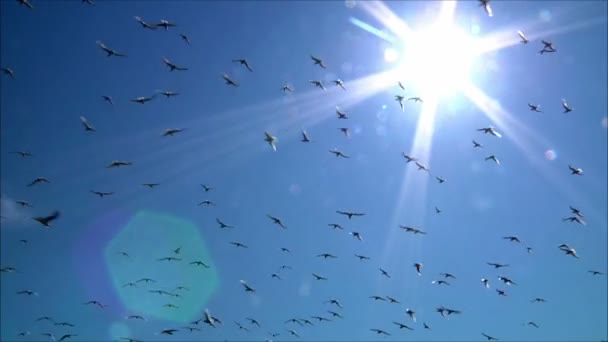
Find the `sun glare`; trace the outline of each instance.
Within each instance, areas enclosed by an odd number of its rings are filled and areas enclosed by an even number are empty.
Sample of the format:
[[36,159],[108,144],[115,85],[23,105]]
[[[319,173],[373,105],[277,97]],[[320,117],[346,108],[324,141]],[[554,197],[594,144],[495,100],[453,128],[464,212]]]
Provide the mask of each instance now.
[[416,96],[428,96],[439,97],[449,95],[462,89],[464,85],[470,82],[472,65],[476,56],[474,39],[459,28],[450,24],[441,25],[437,24],[413,33],[410,40],[404,42],[401,64],[396,69],[398,76],[412,87],[417,92]]

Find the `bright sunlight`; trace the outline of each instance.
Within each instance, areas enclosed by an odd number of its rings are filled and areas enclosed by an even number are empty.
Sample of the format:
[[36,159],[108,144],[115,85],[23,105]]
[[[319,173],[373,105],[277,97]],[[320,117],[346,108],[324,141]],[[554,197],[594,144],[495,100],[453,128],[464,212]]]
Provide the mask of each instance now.
[[396,68],[397,75],[410,87],[417,92],[421,92],[417,96],[431,96],[437,98],[450,95],[463,89],[463,87],[470,83],[472,65],[476,56],[476,46],[474,38],[450,23],[437,23],[437,24],[415,32],[405,44],[400,63]]

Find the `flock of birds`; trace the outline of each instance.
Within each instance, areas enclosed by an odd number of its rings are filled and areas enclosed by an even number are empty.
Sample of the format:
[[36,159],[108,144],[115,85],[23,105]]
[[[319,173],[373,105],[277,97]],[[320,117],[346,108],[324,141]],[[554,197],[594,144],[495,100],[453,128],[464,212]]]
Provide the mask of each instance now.
[[[274,326],[268,334],[269,340],[286,336],[300,337],[300,332],[291,326],[305,327],[332,321],[346,319],[342,303],[337,297],[319,301],[327,305],[323,313],[304,318],[299,317],[287,318],[283,321],[284,326]],[[29,339],[44,337],[54,341],[77,340],[79,335],[74,332],[75,325],[47,316],[36,318],[36,323],[47,322],[57,327],[69,328],[71,332],[64,331],[57,335],[42,331],[33,334],[27,330],[17,335]],[[367,327],[372,334],[391,336],[395,331],[420,329],[431,330],[431,326],[424,321],[418,327],[416,311],[411,308],[404,308],[403,313],[406,321],[392,321],[395,330],[391,331],[386,327]],[[206,309],[201,318],[188,325],[159,331],[156,335],[172,335],[185,331],[193,332],[200,331],[203,324],[218,329],[225,323]],[[137,15],[134,20],[147,30],[171,30],[179,26],[175,23],[167,20],[147,22]],[[500,274],[496,277],[500,285],[494,290],[498,296],[508,296],[507,288],[519,285],[507,276]],[[168,298],[181,299],[183,291],[188,291],[188,286],[179,286],[173,290],[148,289],[148,291]],[[53,223],[61,217],[61,211],[57,210],[47,215],[32,218],[45,228],[51,228]],[[564,217],[562,221],[585,225],[583,211],[570,205],[570,215]],[[130,102],[144,105],[160,95],[170,98],[181,94],[173,91],[159,91],[159,95],[135,97]],[[449,286],[458,279],[456,275],[445,272],[429,283],[440,286]],[[262,328],[262,323],[255,318],[246,317],[247,324],[237,321],[232,322],[241,330],[247,332],[255,328]],[[118,51],[98,40],[96,45],[109,57],[126,58],[127,54]],[[414,163],[418,171],[430,173],[429,168],[419,159],[403,152],[402,156],[406,163]],[[439,306],[434,310],[444,318],[464,314],[460,309]],[[158,258],[158,262],[183,262],[181,246],[169,256]],[[404,101],[425,102],[420,96],[406,97],[402,95],[394,95],[401,111],[405,110]],[[179,65],[162,56],[162,61],[170,72],[188,71],[187,67]],[[124,287],[137,287],[156,283],[156,279],[142,278],[125,284]],[[279,139],[270,132],[264,132],[264,141],[276,152]],[[564,243],[555,247],[568,256],[579,258],[576,249]],[[403,232],[415,235],[427,235],[426,231],[418,227],[399,225]],[[479,133],[497,138],[503,137],[493,126],[478,128]],[[367,214],[362,212],[335,210],[350,221]],[[396,304],[402,303],[394,297],[373,295],[368,299]],[[133,165],[132,161],[115,160],[108,163],[107,168],[127,167]],[[541,54],[558,52],[551,42],[542,40]],[[281,218],[267,214],[268,220],[282,229],[288,228]],[[248,293],[256,294],[256,287],[245,280],[240,280],[243,290]],[[93,133],[97,129],[82,115],[80,119],[85,131]],[[251,72],[255,72],[246,58],[231,60]],[[269,275],[272,279],[281,280],[283,271],[293,267],[283,264],[278,271]],[[173,136],[184,132],[186,128],[169,128],[164,131],[163,136]],[[32,187],[51,182],[48,178],[38,177],[26,185]],[[211,268],[205,260],[186,261],[192,267]],[[221,76],[228,86],[239,87],[239,83],[225,73]],[[324,59],[309,55],[313,65],[326,69]],[[82,303],[104,309],[107,305],[93,298]],[[114,192],[90,190],[91,194],[101,198],[113,196]],[[509,269],[509,264],[487,262],[488,266],[496,270]],[[572,176],[582,176],[584,172],[582,168],[567,165]],[[37,296],[38,292],[26,288],[15,293],[21,296]],[[0,270],[4,274],[22,272],[15,267],[3,265]],[[481,4],[489,17],[493,15],[489,0],[480,0]],[[505,236],[501,239],[517,244],[525,244],[518,236]],[[335,111],[338,120],[349,120],[348,114],[337,107]],[[423,273],[425,264],[418,262],[411,265],[420,277]],[[6,76],[14,79],[18,76],[9,66],[1,69]],[[220,229],[235,228],[218,217],[215,221]],[[321,80],[310,80],[309,84],[322,90],[327,89]],[[491,288],[491,278],[479,278],[480,287]],[[301,131],[301,143],[313,142],[307,131]],[[340,78],[331,82],[346,92],[348,87]],[[331,148],[329,152],[340,158],[349,158],[348,154]],[[10,152],[24,158],[35,157],[28,151],[15,151]],[[247,243],[230,240],[229,244],[237,248],[248,248]],[[316,256],[324,260],[339,258],[331,253],[321,253]],[[148,320],[142,314],[127,315],[127,320]],[[328,277],[312,272],[311,277],[318,281],[328,281]],[[566,101],[562,100],[563,113],[569,113],[574,110]],[[346,230],[341,223],[327,223],[330,228],[336,230]],[[371,261],[371,256],[354,253],[354,257],[362,261]],[[500,165],[497,155],[489,154],[484,159]],[[349,230],[349,235],[358,240],[363,241],[362,233]],[[294,92],[293,86],[286,84],[278,89],[286,93]],[[542,112],[540,105],[528,103],[529,111]],[[529,40],[522,31],[517,31],[522,44],[528,44]],[[110,106],[116,104],[110,95],[100,95]],[[205,193],[219,191],[208,185],[200,184]],[[390,272],[378,267],[379,276],[391,278]],[[33,207],[27,200],[17,200],[16,204],[23,207]],[[495,336],[480,331],[481,336],[488,340],[499,340]],[[27,0],[16,1],[31,10],[35,7]],[[473,138],[472,148],[483,149],[484,145]],[[199,206],[216,206],[212,200],[200,201]],[[530,303],[546,303],[546,299],[539,297],[530,299]],[[120,341],[137,342],[141,340],[131,337],[119,337]],[[190,38],[184,34],[178,35],[187,45],[192,45]],[[538,329],[540,325],[533,321],[526,321],[524,325]],[[589,275],[602,276],[606,273],[596,270],[588,270]],[[339,131],[348,137],[350,133],[349,127],[339,127]],[[141,185],[152,189],[162,185],[158,183],[145,183]],[[174,303],[166,303],[165,308],[179,310],[179,306]],[[446,182],[445,178],[433,175],[439,184]],[[280,247],[281,252],[291,253],[290,248]],[[121,256],[129,257],[129,251],[120,251]],[[95,5],[94,0],[82,0],[89,5]],[[406,87],[399,81],[396,85],[404,91]],[[532,253],[532,247],[525,246],[527,253]],[[22,239],[20,243],[27,244],[28,240]],[[436,214],[443,211],[435,207]]]

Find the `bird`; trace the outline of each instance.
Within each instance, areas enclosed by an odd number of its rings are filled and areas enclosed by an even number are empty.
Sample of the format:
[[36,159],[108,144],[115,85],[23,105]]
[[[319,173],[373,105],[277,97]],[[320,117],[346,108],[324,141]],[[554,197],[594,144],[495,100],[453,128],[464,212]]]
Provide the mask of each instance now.
[[391,278],[391,277],[387,271],[381,268],[379,268],[379,270],[383,276],[388,277],[386,278]]
[[3,73],[4,74],[12,78],[13,79],[15,79],[14,71],[10,68],[9,67],[5,67],[1,69]]
[[251,72],[253,72],[253,71],[250,66],[247,60],[245,59],[236,59],[231,61],[238,63],[242,65],[248,70]]
[[442,280],[434,280],[430,283],[432,284],[443,285],[448,285],[449,287],[450,283],[449,282]]
[[407,232],[410,232],[414,234],[427,234],[426,232],[417,228],[413,227],[411,227],[400,225],[399,227]]
[[96,132],[96,130],[93,126],[92,127],[84,116],[80,116],[80,121],[81,119],[82,124],[84,127],[85,131],[89,131]]
[[316,80],[311,80],[308,82],[319,88],[323,90],[327,90],[326,89],[322,83],[322,81]]
[[230,85],[238,88],[239,84],[231,79],[228,75],[224,73],[222,76],[225,81],[227,85]]
[[156,96],[147,97],[141,96],[134,99],[132,99],[129,101],[136,103],[142,104],[142,105],[153,100],[155,97]]
[[22,290],[15,293],[18,295],[25,295],[30,296],[34,295],[35,296],[39,296],[38,292],[27,290]]
[[405,90],[405,88],[402,82],[400,81],[397,82],[399,87],[403,90]]
[[164,91],[158,90],[158,93],[166,97],[167,98],[174,97],[180,95],[180,93],[172,91]]
[[506,236],[501,239],[503,239],[508,240],[512,242],[516,242],[519,243],[521,242],[519,238],[515,236]]
[[476,130],[486,134],[490,134],[497,137],[501,138],[502,136],[500,133],[495,130],[495,128],[490,126],[491,127],[487,127],[478,129]]
[[484,9],[488,17],[493,17],[493,12],[491,7],[489,3],[491,1],[489,0],[479,0],[480,4]]
[[418,168],[418,170],[427,171],[425,172],[430,172],[430,170],[424,165],[418,162],[415,162],[415,163]]
[[313,277],[317,280],[328,280],[327,278],[319,275],[315,273],[312,273]]
[[566,255],[570,255],[574,257],[575,258],[579,258],[577,254],[575,249],[571,247],[566,244],[561,244],[558,248],[566,253]]
[[484,285],[484,287],[488,288],[490,287],[489,282],[489,280],[485,278],[482,278],[481,281]]
[[180,261],[183,259],[171,256],[168,257],[165,257],[157,259],[157,261]]
[[173,63],[165,57],[162,57],[162,59],[164,63],[168,68],[169,66],[169,70],[172,71],[178,70],[179,71],[185,71],[189,69],[185,67],[183,67],[177,66],[177,65]]
[[170,129],[165,129],[165,130],[162,135],[162,136],[166,137],[167,136],[173,136],[176,134],[183,132],[186,129],[184,128],[168,128]]
[[414,330],[414,329],[402,323],[398,322],[394,322],[392,323],[398,326],[400,330],[403,329]]
[[536,105],[528,103],[528,105],[531,111],[538,112],[538,113],[542,113],[542,111],[540,109],[540,105]]
[[111,105],[114,105],[113,100],[111,96],[103,95],[101,96],[103,100],[107,102]]
[[579,168],[576,168],[570,165],[568,165],[569,170],[571,171],[571,175],[575,175],[582,176],[584,173],[583,169]]
[[149,24],[144,21],[141,17],[137,16],[134,16],[135,20],[141,24],[143,28],[151,29],[152,30],[156,30],[157,28],[158,27]]
[[151,188],[153,188],[160,185],[159,183],[144,183],[141,185]]
[[203,201],[199,203],[198,202],[198,206],[204,205],[211,206],[215,206],[215,203],[209,200],[205,200]]
[[50,182],[47,178],[41,177],[37,177],[39,178],[36,178],[26,186],[30,187],[40,183],[50,183]]
[[316,57],[312,55],[310,55],[310,57],[313,61],[314,65],[318,65],[322,68],[325,69],[326,67],[322,59]]
[[349,156],[338,150],[334,149],[335,150],[329,150],[329,152],[333,154],[337,157],[341,157],[346,159],[350,157]]
[[75,334],[66,334],[62,336],[59,340],[59,341],[63,341],[69,338],[79,336]]
[[280,89],[281,90],[284,92],[292,92],[294,91],[292,87],[291,86],[286,84],[287,85],[283,85]]
[[502,276],[498,276],[498,279],[502,281],[503,281],[503,283],[510,286],[511,285],[518,285],[510,279],[506,277]]
[[350,132],[349,128],[345,127],[341,127],[343,128],[338,128],[338,130],[340,130],[344,135],[344,136],[348,138],[350,136]]
[[103,304],[100,302],[96,300],[91,300],[82,304],[85,305],[95,305],[102,309],[108,306],[108,305]]
[[412,266],[414,266],[418,275],[421,275],[422,267],[423,269],[423,264],[419,263],[416,263]]
[[176,27],[177,25],[166,20],[160,20],[160,22],[154,25],[158,27],[162,27],[166,30],[164,31],[168,31],[168,28],[171,27]]
[[231,242],[229,243],[235,246],[236,247],[247,248],[249,247],[239,242]]
[[220,225],[220,228],[233,228],[235,227],[224,223],[220,218],[216,218],[216,222]]
[[574,222],[578,223],[582,225],[586,225],[585,221],[582,220],[579,216],[575,215],[575,216],[563,218],[562,221],[567,221]]
[[430,326],[428,326],[424,321],[423,324],[424,329],[431,330]]
[[568,113],[572,111],[573,111],[573,110],[566,101],[567,100],[562,99],[562,107],[564,108],[564,112],[562,113]]
[[204,184],[199,184],[204,188],[202,189],[206,192],[208,192],[214,189],[214,188],[208,186]]
[[22,200],[18,200],[14,202],[17,204],[18,204],[23,207],[32,207],[32,204],[28,202]]
[[396,299],[392,297],[388,296],[386,296],[386,299],[388,299],[390,303],[401,304],[399,303],[401,302]]
[[572,213],[579,217],[583,218],[584,216],[580,210],[572,206],[569,206],[570,209]]
[[439,214],[443,211],[441,210],[437,207],[433,208],[435,209],[436,214]]
[[491,160],[493,161],[498,165],[500,165],[500,161],[498,159],[495,155],[491,155],[487,157],[486,156],[485,161]]
[[472,140],[473,146],[475,148],[483,148],[483,145],[479,143],[474,140]]
[[25,6],[30,9],[33,9],[34,8],[28,0],[17,0],[17,1],[20,5]]
[[302,137],[301,142],[312,142],[309,137],[306,131],[307,130],[302,130],[301,135],[302,133]]
[[375,328],[369,330],[378,334],[386,335],[387,336],[391,336],[391,334],[383,330],[379,329],[375,329]]
[[445,277],[443,278],[450,278],[455,279],[457,278],[453,275],[449,273],[441,273],[439,274]]
[[354,217],[360,217],[365,215],[365,213],[350,212],[346,211],[336,210],[336,213],[347,216],[350,220],[351,219]]
[[423,103],[423,101],[421,97],[412,97],[407,99],[415,102]]
[[371,260],[371,258],[363,255],[356,254],[353,256],[357,257],[360,260]]
[[246,292],[250,292],[255,293],[256,291],[253,287],[249,286],[246,281],[242,280],[240,280],[241,286],[242,284]]
[[418,158],[414,157],[408,155],[403,152],[402,153],[402,157],[406,159],[406,163],[409,163],[413,161],[413,162],[417,162],[418,160]]
[[100,196],[98,197],[103,198],[105,196],[109,196],[114,194],[114,192],[105,192],[95,191],[91,190],[90,192],[94,194]]
[[498,269],[499,268],[506,267],[510,266],[507,264],[491,263],[488,262],[487,264],[494,267],[494,268]]
[[349,232],[349,234],[360,241],[363,241],[363,239],[360,233],[358,232]]
[[338,115],[338,119],[348,119],[348,117],[347,113],[344,113],[346,112],[340,110],[339,107],[336,107],[336,114]]
[[535,322],[531,321],[530,321],[525,324],[531,326],[532,326],[536,328],[540,328],[539,327]]
[[395,95],[395,102],[396,100],[399,104],[402,111],[403,113],[404,109],[404,103],[405,97],[400,95]]
[[128,161],[123,161],[115,160],[106,166],[106,168],[113,168],[125,166],[131,166],[132,164],[132,162]]
[[12,154],[17,154],[24,158],[27,157],[32,157],[32,154],[30,152],[24,151],[15,151],[11,152],[8,152]]
[[517,31],[517,32],[520,38],[520,42],[523,44],[527,44],[529,41],[522,31],[520,30]]
[[202,261],[198,260],[196,261],[190,262],[190,265],[201,266],[205,268],[210,268],[210,266],[209,266],[205,263]]
[[379,296],[373,295],[375,296],[370,296],[369,298],[374,300],[377,301],[386,301],[386,299],[384,297],[380,296]]
[[337,86],[338,86],[344,90],[346,90],[344,86],[344,82],[340,79],[338,79],[331,81]]
[[447,180],[445,179],[437,176],[435,177],[438,182],[439,184],[440,182],[440,184],[445,182]]
[[415,313],[414,311],[408,308],[407,307],[405,312],[409,317],[412,321],[416,322],[416,318]]
[[281,246],[281,251],[284,252],[291,253],[291,252],[288,248],[282,247]]
[[190,40],[189,37],[184,34],[182,34],[180,33],[179,35],[181,39],[187,43],[188,45],[192,45]]
[[270,215],[268,215],[266,216],[272,220],[274,224],[279,225],[281,228],[286,229],[288,228],[282,223],[281,219],[278,218]]
[[338,257],[334,255],[329,253],[324,253],[317,255],[317,257],[321,257],[325,259],[330,258],[336,258]]
[[501,296],[507,296],[506,292],[503,290],[496,289],[497,294]]
[[97,45],[104,51],[107,53],[107,57],[115,56],[120,57],[128,57],[126,56],[128,55],[117,52],[117,51],[107,47],[102,41],[96,41]]
[[499,339],[496,338],[491,336],[484,333],[480,333],[486,338],[487,338],[488,341],[495,340],[495,341]]
[[269,133],[268,132],[264,132],[265,136],[265,138],[264,140],[270,145],[274,152],[275,151],[276,153],[276,144],[277,138],[273,136]]
[[51,228],[50,223],[60,217],[60,212],[56,209],[51,215],[38,217],[35,217],[32,219],[38,222],[44,226],[48,228]]
[[172,335],[177,332],[178,332],[178,329],[166,329],[162,330],[159,334],[164,335]]
[[552,53],[558,51],[553,47],[553,43],[545,40],[540,41],[543,45],[543,50],[542,48],[539,52],[541,55],[545,53]]

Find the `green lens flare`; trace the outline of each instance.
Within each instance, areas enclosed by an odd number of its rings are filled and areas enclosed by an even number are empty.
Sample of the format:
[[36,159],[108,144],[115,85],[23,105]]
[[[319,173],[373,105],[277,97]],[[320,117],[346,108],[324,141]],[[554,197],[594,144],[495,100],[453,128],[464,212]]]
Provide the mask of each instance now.
[[[164,214],[143,211],[137,213],[129,222],[108,244],[104,253],[105,261],[112,278],[113,284],[121,300],[131,314],[137,314],[147,318],[153,318],[181,322],[189,322],[197,318],[219,286],[219,278],[202,236],[194,223]],[[203,261],[210,268],[189,264],[195,261]],[[180,260],[159,261],[158,259],[170,257]],[[153,279],[153,282],[137,281],[145,278]],[[150,291],[162,291],[160,294]],[[186,289],[177,289],[182,286]]]

